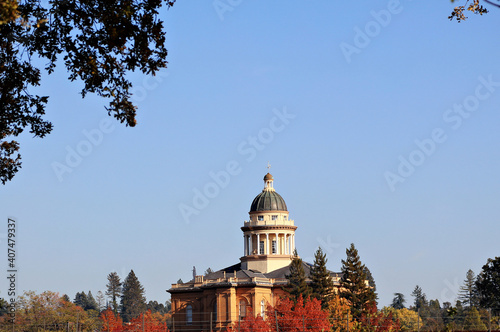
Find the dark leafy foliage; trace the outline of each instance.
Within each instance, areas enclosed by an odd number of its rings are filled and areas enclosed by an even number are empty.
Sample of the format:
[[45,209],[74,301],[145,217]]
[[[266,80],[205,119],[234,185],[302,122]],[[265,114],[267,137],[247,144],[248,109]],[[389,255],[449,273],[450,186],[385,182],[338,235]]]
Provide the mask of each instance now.
[[[110,100],[107,110],[109,114],[129,126],[136,126],[136,106],[132,103],[130,89],[133,85],[125,76],[130,72],[138,70],[145,74],[154,74],[160,69],[166,67],[165,34],[162,21],[158,19],[158,11],[164,3],[168,9],[176,0],[78,0],[74,1],[58,0],[47,2],[39,0],[0,0],[0,179],[3,184],[12,179],[21,166],[21,159],[18,142],[9,138],[18,136],[28,127],[32,136],[42,138],[51,132],[53,125],[42,118],[48,101],[48,96],[38,96],[29,92],[29,88],[41,85],[41,70],[51,74],[59,61],[63,63],[71,81],[80,80],[85,84],[81,92],[83,98],[88,93],[94,93]],[[40,58],[47,61],[44,68],[38,68],[32,63],[32,58]]]

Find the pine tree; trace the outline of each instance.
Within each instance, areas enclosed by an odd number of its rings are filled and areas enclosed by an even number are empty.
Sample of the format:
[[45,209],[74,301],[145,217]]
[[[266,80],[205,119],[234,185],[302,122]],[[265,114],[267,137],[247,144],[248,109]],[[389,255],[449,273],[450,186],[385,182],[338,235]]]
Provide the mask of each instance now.
[[406,302],[406,301],[403,294],[401,293],[394,293],[395,297],[394,297],[392,302],[391,307],[397,309],[404,309],[405,307],[404,303]]
[[107,276],[108,284],[105,286],[107,287],[106,294],[111,300],[112,309],[115,316],[118,314],[118,304],[117,299],[121,296],[122,288],[122,284],[118,275],[116,272],[112,272]]
[[122,290],[122,294],[120,306],[121,308],[121,316],[124,322],[129,322],[131,319],[136,317],[145,312],[146,308],[146,299],[144,295],[145,292],[143,287],[136,276],[132,269],[125,279],[123,283]]
[[98,291],[96,297],[96,302],[98,307],[98,311],[100,312],[107,308],[105,308],[106,303],[104,294],[100,291]]
[[458,298],[464,305],[470,307],[477,306],[478,302],[477,297],[476,278],[474,272],[470,269],[467,271],[466,278],[464,281],[464,285],[460,287]]
[[319,247],[315,254],[315,259],[313,265],[311,269],[311,288],[312,296],[320,301],[323,309],[329,308],[328,307],[331,297],[334,290],[334,286],[333,281],[326,267],[327,260],[325,254],[320,247]]
[[482,270],[477,277],[476,285],[480,304],[483,308],[492,308],[493,314],[497,315],[500,314],[500,257],[495,257],[495,259],[488,258],[487,263],[482,268]]
[[365,267],[361,262],[357,250],[353,244],[351,244],[350,248],[346,249],[347,259],[342,261],[342,276],[340,280],[340,296],[348,301],[351,306],[353,317],[359,319],[363,313],[368,314],[368,310],[376,304],[376,294],[372,288],[368,284],[367,277],[365,273]]
[[415,298],[414,301],[414,310],[417,311],[422,308],[428,305],[428,304],[425,293],[423,293],[422,288],[417,285],[416,286],[411,295]]
[[83,291],[81,292],[77,292],[75,296],[75,298],[73,302],[76,305],[82,308],[84,310],[87,304],[87,295]]
[[98,305],[92,294],[90,290],[89,291],[86,297],[87,300],[84,308],[86,311],[89,310],[94,310],[98,311]]
[[309,298],[310,290],[306,282],[306,278],[305,273],[303,266],[302,259],[298,257],[297,251],[295,248],[294,255],[292,261],[290,265],[290,274],[285,276],[289,283],[283,289],[288,292],[291,299],[296,302],[301,294],[304,299]]

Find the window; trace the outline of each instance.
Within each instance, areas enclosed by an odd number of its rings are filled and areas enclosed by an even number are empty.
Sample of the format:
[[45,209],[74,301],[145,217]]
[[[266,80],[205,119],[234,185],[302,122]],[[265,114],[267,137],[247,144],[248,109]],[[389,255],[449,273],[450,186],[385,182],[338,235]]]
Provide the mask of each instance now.
[[259,215],[258,217],[258,221],[263,221],[264,220],[264,216],[263,215]]
[[264,241],[260,241],[259,246],[259,254],[262,255],[264,254]]
[[239,313],[240,317],[245,317],[246,315],[246,304],[244,300],[241,300],[240,303],[239,309]]
[[192,306],[190,305],[189,304],[186,308],[186,321],[187,325],[191,325],[192,323]]
[[217,319],[217,298],[214,302],[214,308],[213,321],[215,321],[216,323]]
[[260,302],[261,308],[261,316],[264,320],[265,318],[265,300],[261,300],[261,304]]
[[276,242],[274,239],[272,242],[272,253],[275,254],[276,254],[277,250],[276,251],[277,247]]
[[272,215],[272,219],[273,221],[278,220],[278,215]]
[[285,216],[287,215],[283,216],[283,220],[287,221],[285,220],[287,220],[287,216]]

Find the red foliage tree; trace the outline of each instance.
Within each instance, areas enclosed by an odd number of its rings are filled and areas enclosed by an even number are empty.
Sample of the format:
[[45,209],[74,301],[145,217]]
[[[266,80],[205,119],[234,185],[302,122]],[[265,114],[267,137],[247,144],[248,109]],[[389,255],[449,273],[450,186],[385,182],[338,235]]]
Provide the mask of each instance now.
[[100,319],[102,323],[102,331],[111,332],[119,332],[123,331],[123,324],[122,320],[119,315],[114,315],[113,311],[109,308],[104,311],[100,314]]
[[272,331],[277,332],[275,316],[277,319],[277,323],[279,331],[296,332],[309,331],[314,332],[329,331],[331,327],[329,321],[329,311],[321,309],[321,302],[316,299],[312,299],[305,301],[300,295],[295,305],[289,298],[284,298],[280,299],[274,308],[270,307],[268,309],[268,316],[270,320],[269,324]]
[[376,306],[373,304],[368,306],[365,313],[362,314],[359,320],[358,325],[358,331],[371,331],[376,332],[399,331],[400,329],[400,325],[398,319],[394,320],[391,313],[386,314],[382,312],[377,310]]
[[[149,332],[164,332],[168,331],[166,323],[161,321],[159,317],[152,314],[150,309],[145,314],[141,314],[137,317],[132,319],[125,327],[125,331],[134,332],[140,332],[144,331]],[[144,329],[142,328],[144,323]]]
[[269,320],[265,321],[261,315],[254,316],[252,309],[249,307],[247,307],[247,313],[245,317],[241,320],[233,325],[227,328],[227,332],[238,332],[236,331],[245,332],[267,332],[271,331],[270,324],[274,322],[274,320]]

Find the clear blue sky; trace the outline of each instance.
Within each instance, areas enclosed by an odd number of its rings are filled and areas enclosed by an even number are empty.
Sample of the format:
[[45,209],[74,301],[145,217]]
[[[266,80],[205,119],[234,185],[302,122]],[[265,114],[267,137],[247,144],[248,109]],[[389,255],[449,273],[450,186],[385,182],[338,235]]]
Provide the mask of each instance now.
[[[5,232],[8,215],[18,219],[19,290],[66,292],[72,299],[77,291],[105,291],[106,275],[115,270],[123,279],[132,268],[145,288],[148,300],[167,301],[166,289],[180,278],[189,281],[193,265],[200,274],[209,267],[215,270],[237,263],[243,252],[242,226],[254,197],[261,191],[267,162],[271,162],[277,192],[282,195],[297,226],[296,243],[299,254],[310,262],[318,246],[324,247],[330,270],[339,271],[347,247],[353,242],[375,278],[381,306],[390,304],[395,291],[405,294],[409,303],[414,285],[420,285],[429,298],[455,302],[456,292],[469,268],[477,274],[488,259],[499,255],[500,131],[499,11],[493,8],[485,17],[470,16],[467,22],[458,24],[447,19],[453,7],[450,1],[353,2],[287,1],[260,2],[220,0],[231,8],[218,13],[211,1],[178,1],[171,10],[161,12],[166,23],[169,66],[154,79],[133,75],[138,111],[138,127],[128,129],[115,121],[107,122],[106,101],[92,96],[82,100],[79,95],[80,84],[68,83],[63,70],[45,79],[39,93],[51,95],[47,117],[55,126],[53,133],[43,140],[33,138],[27,133],[21,137],[23,166],[15,179],[0,189],[0,206],[2,251],[6,251]],[[197,215],[182,217],[181,206],[192,206],[196,190],[209,190],[209,202],[197,202]],[[214,186],[210,173],[224,171],[229,164],[238,165],[227,182]],[[6,278],[2,279],[0,296],[6,296]],[[55,172],[54,165],[67,166]]]

